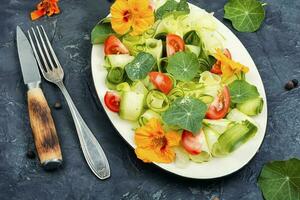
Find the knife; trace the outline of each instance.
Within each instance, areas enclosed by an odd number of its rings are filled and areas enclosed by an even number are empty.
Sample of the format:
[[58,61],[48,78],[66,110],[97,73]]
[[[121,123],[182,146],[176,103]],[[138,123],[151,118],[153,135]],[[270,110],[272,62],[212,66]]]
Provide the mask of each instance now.
[[17,46],[20,64],[24,82],[28,88],[27,95],[30,123],[32,131],[36,149],[39,157],[40,162],[43,168],[47,170],[53,170],[57,168],[62,165],[62,156],[58,138],[56,130],[49,106],[43,93],[40,87],[41,79],[38,67],[32,49],[28,40],[24,33],[18,25],[16,31],[17,42]]

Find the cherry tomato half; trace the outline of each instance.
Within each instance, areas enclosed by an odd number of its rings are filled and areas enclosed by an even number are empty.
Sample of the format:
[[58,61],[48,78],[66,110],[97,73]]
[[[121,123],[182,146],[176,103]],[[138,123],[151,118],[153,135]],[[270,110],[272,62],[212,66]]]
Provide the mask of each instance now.
[[167,54],[167,56],[170,56],[176,53],[177,52],[184,51],[185,47],[185,44],[183,40],[180,36],[173,34],[168,34],[166,38]]
[[150,80],[154,85],[157,89],[166,94],[168,94],[173,87],[173,83],[170,77],[167,75],[160,72],[150,72],[149,75]]
[[105,104],[108,108],[110,110],[113,112],[119,112],[120,102],[120,97],[116,94],[112,92],[108,91],[107,91],[105,95],[104,100]]
[[[210,71],[211,73],[218,74],[222,74],[221,65],[220,61],[217,61],[213,66],[211,70]],[[231,59],[232,57],[230,51],[228,49],[224,49],[223,53],[224,53],[225,56]]]
[[182,134],[181,143],[184,149],[189,153],[193,155],[197,155],[201,153],[202,146],[201,139],[201,133],[196,135],[193,134],[193,133],[186,130],[184,130]]
[[129,52],[128,50],[122,43],[115,35],[110,35],[105,41],[104,45],[104,49],[105,55],[116,54],[128,54]]
[[211,119],[220,119],[224,117],[228,112],[230,105],[230,95],[229,90],[227,86],[226,85],[223,89],[215,99],[211,105],[210,105],[206,114],[206,118]]

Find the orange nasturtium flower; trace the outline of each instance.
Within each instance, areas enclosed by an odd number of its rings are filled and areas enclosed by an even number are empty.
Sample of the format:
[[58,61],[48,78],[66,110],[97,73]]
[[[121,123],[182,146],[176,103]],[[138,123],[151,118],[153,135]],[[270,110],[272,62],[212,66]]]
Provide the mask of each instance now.
[[31,14],[31,19],[34,20],[35,20],[47,14],[49,16],[53,16],[51,15],[60,13],[60,10],[58,6],[58,0],[42,0],[41,2],[37,4],[36,10],[32,11]]
[[149,1],[150,0],[116,0],[114,4],[111,7],[111,22],[113,30],[117,33],[122,35],[130,31],[131,36],[132,35],[140,35],[150,27],[153,25],[154,21],[154,13]]
[[175,153],[171,147],[178,146],[181,138],[179,134],[173,131],[165,133],[159,120],[154,118],[149,120],[149,122],[144,126],[137,129],[135,133],[135,142],[136,146],[135,152],[138,158],[146,162],[170,163],[174,161],[175,157]]
[[245,66],[238,62],[234,61],[226,56],[224,54],[221,49],[216,49],[216,53],[214,57],[221,63],[221,68],[223,80],[224,78],[225,80],[238,73],[241,72],[247,73],[249,70],[249,68]]

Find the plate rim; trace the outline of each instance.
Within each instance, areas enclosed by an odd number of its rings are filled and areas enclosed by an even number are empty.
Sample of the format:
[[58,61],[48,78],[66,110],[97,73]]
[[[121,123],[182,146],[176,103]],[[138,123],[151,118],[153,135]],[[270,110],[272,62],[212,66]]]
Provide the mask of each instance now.
[[[268,106],[264,83],[263,82],[259,71],[252,57],[249,53],[247,49],[241,41],[234,33],[234,32],[223,23],[217,18],[214,15],[213,17],[217,22],[219,26],[220,24],[228,29],[229,32],[231,32],[234,38],[233,39],[240,43],[245,50],[245,51],[249,56],[254,64],[255,68],[258,72],[258,76],[262,84],[262,91],[263,93],[261,95],[265,101],[264,100],[264,104],[266,116],[265,120],[266,122],[264,127],[258,127],[262,130],[263,136],[263,137],[255,152],[249,159],[249,160],[242,165],[228,173],[226,173],[220,176],[204,177],[198,177],[188,176],[171,171],[162,167],[160,163],[148,163],[158,167],[164,171],[181,177],[192,179],[203,180],[207,180],[216,179],[228,176],[237,172],[243,168],[252,161],[257,153],[260,149],[263,143],[266,136],[267,127],[268,123]],[[97,46],[102,46],[100,45],[92,45],[91,54],[91,70],[92,74],[93,82],[96,92],[98,99],[99,100],[103,110],[104,110],[107,117],[112,125],[119,135],[130,147],[134,149],[134,147],[124,138],[120,132],[115,126],[112,120],[109,116],[107,110],[105,109],[103,104],[101,100],[102,97],[98,91],[96,87],[95,69],[96,67],[94,63],[93,55]],[[191,3],[188,4],[195,9],[204,9],[197,6]],[[207,12],[206,9],[205,12]]]

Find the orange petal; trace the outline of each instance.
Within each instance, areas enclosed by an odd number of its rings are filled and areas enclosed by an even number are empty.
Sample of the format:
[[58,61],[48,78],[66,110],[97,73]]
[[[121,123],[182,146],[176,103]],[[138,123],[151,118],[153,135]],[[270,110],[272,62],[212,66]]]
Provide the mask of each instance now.
[[124,23],[123,18],[111,18],[111,24],[113,29],[116,33],[123,34],[121,35],[128,33],[130,29],[132,24],[132,21],[125,22]]
[[36,10],[32,12],[31,13],[31,20],[36,20],[41,17],[45,15],[46,13],[46,11],[44,10]]
[[180,142],[181,138],[180,134],[176,133],[178,132],[171,131],[171,132],[166,133],[165,137],[166,137],[168,142],[168,146],[172,147],[173,146],[178,146]]
[[173,150],[168,148],[163,151],[156,150],[148,148],[136,148],[135,151],[137,157],[145,162],[152,162],[165,163],[169,163],[173,162],[175,158],[175,154]]

